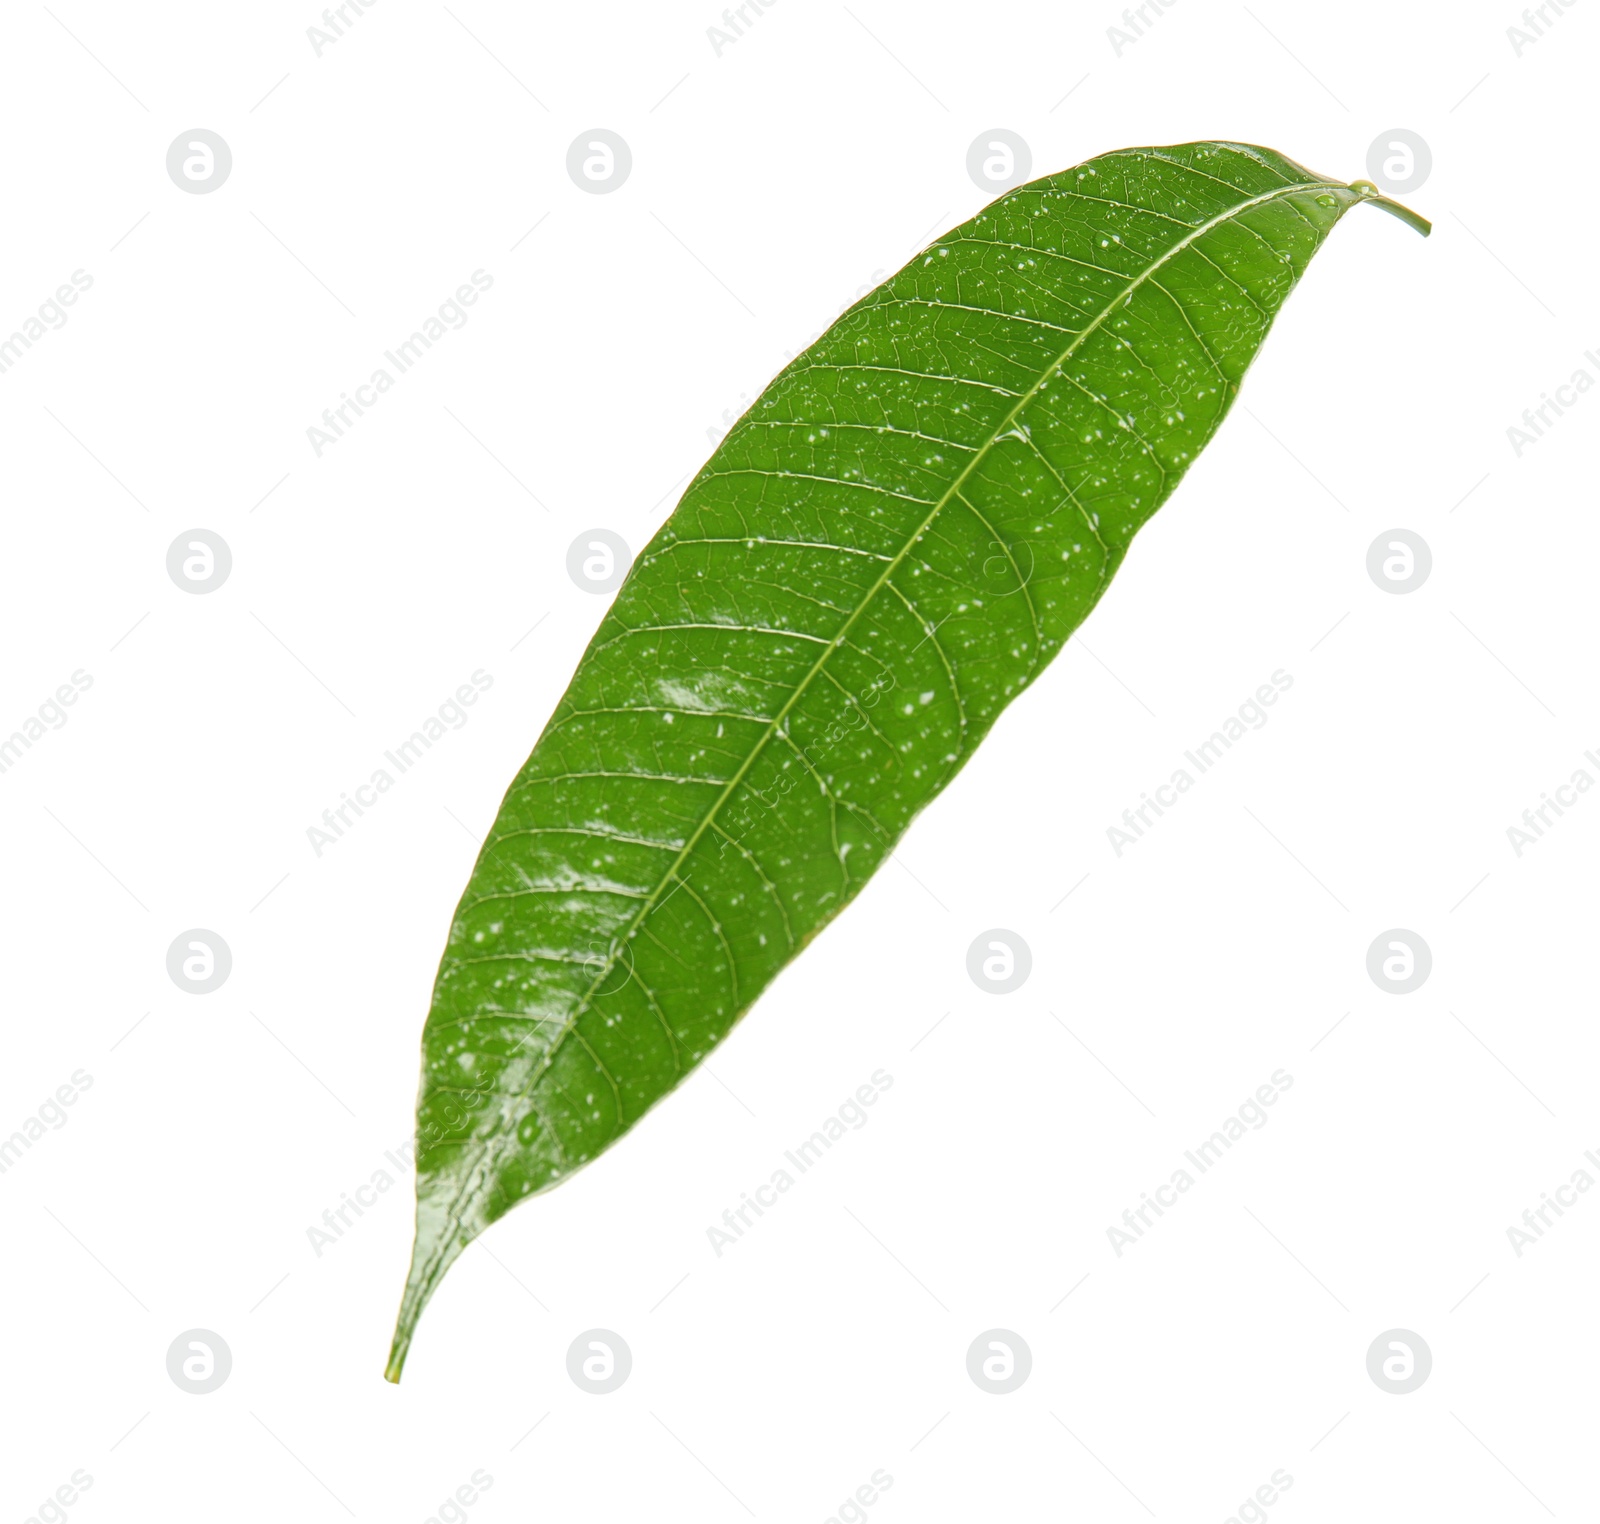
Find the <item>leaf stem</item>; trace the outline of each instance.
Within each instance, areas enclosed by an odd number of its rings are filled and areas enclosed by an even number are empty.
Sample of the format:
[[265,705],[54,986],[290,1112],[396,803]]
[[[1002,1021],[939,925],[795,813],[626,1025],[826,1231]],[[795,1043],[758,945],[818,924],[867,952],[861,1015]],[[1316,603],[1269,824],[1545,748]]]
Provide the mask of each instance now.
[[1350,184],[1349,189],[1362,199],[1380,207],[1406,224],[1425,237],[1431,235],[1432,223],[1404,205],[1382,194],[1371,181],[1359,180]]

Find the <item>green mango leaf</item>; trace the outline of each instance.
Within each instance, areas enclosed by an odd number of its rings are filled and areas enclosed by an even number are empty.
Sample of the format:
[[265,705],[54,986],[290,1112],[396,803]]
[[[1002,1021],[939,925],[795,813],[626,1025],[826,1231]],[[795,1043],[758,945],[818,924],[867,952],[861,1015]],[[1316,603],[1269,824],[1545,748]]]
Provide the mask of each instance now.
[[1275,315],[1330,230],[1351,206],[1374,200],[1426,233],[1429,224],[1365,185],[1331,181],[1260,147],[1204,143],[1116,152],[1015,189],[934,243],[849,311],[777,377],[723,441],[632,569],[531,755],[509,789],[454,916],[426,1024],[418,1112],[416,1241],[387,1374],[397,1381],[420,1313],[452,1262],[491,1222],[600,1155],[705,1058],[777,974],[861,889],[917,815],[955,776],[1003,709],[1029,685],[1094,607],[1132,541],[1218,427]]

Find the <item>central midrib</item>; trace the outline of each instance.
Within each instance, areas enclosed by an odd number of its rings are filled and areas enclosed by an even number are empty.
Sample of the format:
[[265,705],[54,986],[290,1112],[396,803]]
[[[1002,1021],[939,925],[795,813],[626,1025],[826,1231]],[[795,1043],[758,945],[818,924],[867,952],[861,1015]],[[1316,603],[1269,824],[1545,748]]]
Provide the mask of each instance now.
[[[1058,356],[1043,369],[1037,381],[1021,395],[929,511],[842,624],[838,632],[770,722],[684,844],[677,856],[613,946],[601,971],[581,997],[545,1051],[543,1064],[517,1098],[526,1100],[590,1004],[597,990],[615,967],[620,950],[652,910],[715,817],[830,658],[936,518],[951,501],[996,443],[1008,433],[1041,388],[1136,290],[1159,269],[1209,231],[1255,207],[1289,196],[1324,190],[1349,191],[1343,183],[1310,181],[1278,188],[1243,201],[1194,228],[1140,272],[1078,333]],[[467,1194],[468,1182],[463,1183],[445,1216],[452,1230],[460,1224],[456,1209]],[[468,1177],[475,1173],[493,1146],[496,1134],[486,1139]]]

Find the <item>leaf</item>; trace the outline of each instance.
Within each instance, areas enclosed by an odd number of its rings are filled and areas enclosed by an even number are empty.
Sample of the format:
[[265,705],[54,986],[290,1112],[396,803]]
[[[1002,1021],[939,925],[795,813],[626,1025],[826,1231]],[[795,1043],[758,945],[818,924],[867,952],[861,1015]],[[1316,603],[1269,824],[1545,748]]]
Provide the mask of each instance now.
[[711,1051],[781,969],[854,897],[907,828],[1093,608],[1130,544],[1220,424],[1274,316],[1327,234],[1350,206],[1373,199],[1425,232],[1429,225],[1364,184],[1331,182],[1266,149],[1207,143],[1114,153],[1016,189],[936,242],[849,311],[771,384],[725,439],[632,569],[532,754],[510,787],[454,917],[425,1028],[417,1133],[417,1238],[387,1375],[397,1381],[422,1307],[465,1245],[522,1199],[550,1188],[612,1144]]

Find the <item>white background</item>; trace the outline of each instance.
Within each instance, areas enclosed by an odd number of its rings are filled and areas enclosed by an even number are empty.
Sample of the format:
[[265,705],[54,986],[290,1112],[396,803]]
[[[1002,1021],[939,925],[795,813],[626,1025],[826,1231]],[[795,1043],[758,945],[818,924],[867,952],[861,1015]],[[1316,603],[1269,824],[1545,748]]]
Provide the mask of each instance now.
[[[23,1520],[82,1468],[71,1520],[424,1520],[478,1469],[494,1478],[464,1517],[824,1521],[877,1469],[894,1480],[863,1516],[889,1524],[999,1516],[1225,1520],[1277,1469],[1292,1475],[1272,1520],[1589,1517],[1600,1200],[1586,1196],[1518,1259],[1505,1231],[1600,1148],[1593,982],[1595,794],[1517,858],[1505,831],[1600,746],[1591,659],[1597,538],[1589,394],[1519,459],[1505,432],[1599,345],[1589,181],[1595,13],[1580,5],[1517,55],[1514,6],[1179,2],[1118,56],[1106,5],[781,1],[718,56],[710,0],[558,7],[381,0],[318,57],[311,4],[64,4],[7,8],[2,333],[82,268],[94,286],[0,381],[5,514],[0,733],[10,733],[79,668],[94,686],[0,781],[6,1005],[0,1136],[84,1068],[94,1084],[0,1180],[7,1248],[0,1274],[0,1518]],[[486,827],[603,610],[564,570],[568,543],[598,525],[641,547],[720,428],[847,303],[989,198],[966,175],[968,144],[995,126],[1022,134],[1042,175],[1119,146],[1233,137],[1353,180],[1386,129],[1420,132],[1435,169],[1409,200],[1437,223],[1431,241],[1364,207],[1341,225],[1288,305],[1219,437],[1140,539],[1101,607],[848,913],[789,970],[707,1066],[581,1178],[508,1217],[461,1259],[426,1315],[402,1386],[380,1379],[410,1244],[409,1176],[318,1257],[306,1232],[408,1137],[421,1024],[449,917]],[[895,1079],[869,1119],[720,1259],[705,1232],[878,1067]],[[1269,719],[1120,858],[1105,831],[1279,667],[1295,680]],[[448,739],[319,859],[305,831],[479,667],[494,686]],[[304,431],[478,268],[494,280],[470,316],[320,459]],[[1294,1086],[1212,1173],[1120,1258],[1106,1232],[1279,1067]],[[597,125],[627,138],[635,168],[615,194],[583,195],[565,173],[567,144]],[[634,1374],[614,1396],[580,1392],[564,1369],[572,1338],[600,1326],[627,1339]],[[222,134],[235,163],[214,194],[183,195],[165,173],[167,145],[194,126]],[[1435,561],[1425,587],[1393,597],[1367,576],[1367,546],[1394,526],[1423,535]],[[234,571],[217,593],[188,596],[166,574],[168,544],[198,526],[229,542]],[[973,987],[965,950],[991,926],[1027,939],[1033,975],[1004,999]],[[211,996],[175,989],[166,948],[192,926],[226,938],[234,971]],[[1367,946],[1391,926],[1427,939],[1432,978],[1398,998],[1367,977]],[[1032,1348],[1029,1382],[999,1398],[967,1378],[968,1344],[997,1326]],[[168,1380],[168,1344],[195,1327],[227,1341],[233,1373],[208,1397]],[[1399,1397],[1367,1377],[1368,1344],[1398,1327],[1432,1347],[1428,1383]]]

